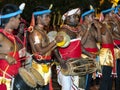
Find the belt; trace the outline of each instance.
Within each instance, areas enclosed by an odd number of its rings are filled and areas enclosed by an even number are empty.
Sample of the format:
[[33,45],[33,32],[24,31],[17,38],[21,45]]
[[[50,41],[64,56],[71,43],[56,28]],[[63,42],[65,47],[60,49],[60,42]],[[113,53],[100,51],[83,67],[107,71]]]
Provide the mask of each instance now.
[[37,54],[33,56],[38,60],[50,60],[51,58],[51,56],[47,56],[37,55]]
[[33,60],[38,63],[41,64],[42,63],[46,64],[54,62],[51,60],[38,60],[34,58]]

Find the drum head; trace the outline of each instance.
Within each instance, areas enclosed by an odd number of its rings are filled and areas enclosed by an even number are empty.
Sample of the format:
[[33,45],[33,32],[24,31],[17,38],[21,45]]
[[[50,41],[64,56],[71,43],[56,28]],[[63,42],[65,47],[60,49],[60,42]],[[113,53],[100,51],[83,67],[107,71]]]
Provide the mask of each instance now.
[[70,39],[69,35],[62,31],[61,31],[57,33],[57,36],[63,36],[64,38],[65,39],[61,42],[57,43],[57,47],[58,46],[62,48],[63,48],[67,47],[70,43]]
[[49,31],[47,35],[50,41],[50,42],[54,40],[57,34],[57,31],[50,31],[50,33]]
[[70,43],[70,38],[67,34],[64,36],[65,44],[62,46],[60,47],[64,48],[67,47]]
[[19,70],[19,74],[27,85],[34,88],[34,87],[38,86],[37,85],[36,81],[33,75],[24,68],[20,68]]
[[45,83],[43,78],[39,72],[33,68],[31,66],[30,71],[32,73],[36,80],[39,85],[43,86]]

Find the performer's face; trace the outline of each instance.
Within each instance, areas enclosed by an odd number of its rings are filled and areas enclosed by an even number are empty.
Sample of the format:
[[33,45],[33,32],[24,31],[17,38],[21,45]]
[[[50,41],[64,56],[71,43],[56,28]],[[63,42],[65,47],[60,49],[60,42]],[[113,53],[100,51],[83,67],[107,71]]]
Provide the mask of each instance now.
[[79,22],[79,15],[75,14],[74,15],[68,16],[66,19],[66,23],[71,26],[77,26]]
[[51,18],[50,14],[45,14],[41,16],[41,23],[46,26],[49,25]]
[[109,13],[105,15],[105,20],[111,20],[112,15],[113,14]]
[[94,13],[90,13],[92,14],[88,15],[88,19],[91,23],[93,21],[94,17]]
[[13,21],[11,23],[13,27],[13,29],[17,29],[20,23],[20,20],[21,16],[19,15],[15,16],[17,17],[13,17]]

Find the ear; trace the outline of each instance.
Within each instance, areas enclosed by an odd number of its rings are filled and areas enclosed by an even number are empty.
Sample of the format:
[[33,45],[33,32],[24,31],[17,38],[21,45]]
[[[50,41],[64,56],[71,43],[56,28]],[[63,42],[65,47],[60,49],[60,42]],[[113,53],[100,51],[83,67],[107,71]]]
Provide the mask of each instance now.
[[38,16],[37,15],[37,19],[40,19],[42,17]]

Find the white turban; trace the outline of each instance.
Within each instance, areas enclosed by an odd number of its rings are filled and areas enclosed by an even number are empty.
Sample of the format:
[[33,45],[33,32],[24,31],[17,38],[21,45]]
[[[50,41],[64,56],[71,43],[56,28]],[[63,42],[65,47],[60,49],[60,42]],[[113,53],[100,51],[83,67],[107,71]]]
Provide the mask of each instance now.
[[67,16],[72,16],[70,15],[78,14],[79,15],[81,11],[80,8],[77,8],[73,9],[69,11],[67,11],[62,17],[63,22],[65,20]]

